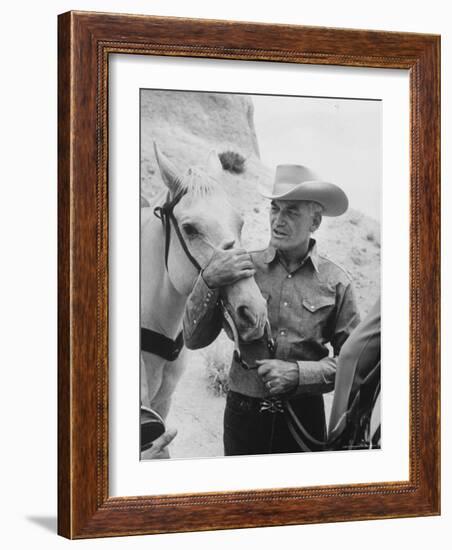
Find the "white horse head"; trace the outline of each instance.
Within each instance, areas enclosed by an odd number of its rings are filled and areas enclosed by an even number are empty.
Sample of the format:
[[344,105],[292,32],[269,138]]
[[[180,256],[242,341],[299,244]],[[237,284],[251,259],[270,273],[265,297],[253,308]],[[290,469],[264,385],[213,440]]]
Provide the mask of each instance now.
[[[228,199],[226,192],[219,182],[218,177],[222,170],[218,157],[215,153],[210,153],[205,167],[189,168],[185,174],[180,174],[168,158],[161,153],[155,144],[155,152],[161,176],[169,192],[170,200],[179,199],[174,207],[173,214],[189,253],[185,251],[173,227],[167,259],[167,270],[170,281],[179,294],[188,296],[192,289],[199,274],[195,262],[203,269],[208,263],[215,248],[228,249],[240,246],[243,219]],[[267,317],[266,303],[259,290],[254,278],[245,278],[223,289],[223,295],[241,337],[245,341],[262,337]],[[196,261],[191,262],[189,255]]]

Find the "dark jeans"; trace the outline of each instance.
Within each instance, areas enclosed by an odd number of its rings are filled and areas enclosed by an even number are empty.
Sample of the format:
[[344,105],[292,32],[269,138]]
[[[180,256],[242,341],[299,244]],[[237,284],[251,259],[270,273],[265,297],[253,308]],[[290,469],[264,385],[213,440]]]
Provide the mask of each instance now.
[[[291,434],[287,425],[285,413],[279,412],[260,411],[262,400],[242,395],[232,391],[228,391],[224,416],[224,444],[225,456],[302,452]],[[326,436],[326,428],[323,395],[306,395],[290,401],[293,409],[299,420],[313,437],[323,441]]]

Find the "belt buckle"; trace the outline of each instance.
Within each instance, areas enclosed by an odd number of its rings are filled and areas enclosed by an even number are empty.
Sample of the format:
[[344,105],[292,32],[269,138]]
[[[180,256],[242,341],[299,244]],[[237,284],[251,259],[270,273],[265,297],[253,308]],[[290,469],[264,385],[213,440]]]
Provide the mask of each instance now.
[[283,413],[284,411],[283,402],[279,399],[262,399],[259,410],[260,413],[264,412],[268,412],[273,414],[278,413]]

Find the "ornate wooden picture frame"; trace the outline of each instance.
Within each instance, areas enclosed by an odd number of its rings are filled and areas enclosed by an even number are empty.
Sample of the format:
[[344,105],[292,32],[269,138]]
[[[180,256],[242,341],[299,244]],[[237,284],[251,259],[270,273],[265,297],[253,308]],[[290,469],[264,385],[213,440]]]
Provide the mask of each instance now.
[[[432,515],[440,514],[440,373],[439,369],[440,263],[440,37],[430,35],[126,15],[71,12],[59,16],[58,109],[58,199],[59,219],[58,270],[59,315],[58,320],[58,454],[58,532],[67,538],[79,538],[250,527]],[[109,221],[108,196],[108,102],[109,56],[113,54],[173,56],[409,70],[410,86],[410,408],[409,481],[187,494],[173,494],[143,497],[109,497],[108,392],[109,369],[108,346],[108,301],[109,283],[108,260]]]

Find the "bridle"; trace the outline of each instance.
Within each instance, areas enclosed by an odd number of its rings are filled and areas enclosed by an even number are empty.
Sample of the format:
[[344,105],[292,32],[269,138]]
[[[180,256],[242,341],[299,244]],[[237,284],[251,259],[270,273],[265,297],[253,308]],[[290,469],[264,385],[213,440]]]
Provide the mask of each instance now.
[[[273,412],[286,412],[287,425],[295,440],[303,451],[324,450],[339,448],[338,441],[344,441],[344,434],[340,434],[332,441],[322,441],[315,438],[309,433],[297,417],[289,401],[285,399],[282,403],[278,398],[268,400],[268,411]],[[162,221],[165,237],[165,267],[168,272],[168,260],[171,238],[171,225],[172,225],[185,254],[199,274],[203,268],[190,252],[173,211],[175,207],[185,195],[187,191],[182,190],[172,198],[169,192],[164,204],[154,208],[154,215]],[[147,350],[171,361],[177,358],[183,346],[182,331],[174,341],[163,335],[150,330],[141,328],[142,341],[146,339],[150,342],[153,349]],[[243,357],[240,348],[240,337],[234,320],[228,309],[228,304],[221,298],[219,302],[223,317],[231,331],[234,344],[234,360],[246,370],[257,369],[258,365],[249,365]],[[355,441],[369,438],[370,415],[361,418],[360,426],[352,434],[348,434],[348,443]],[[276,356],[276,345],[272,335],[271,326],[267,318],[264,332],[264,336],[270,359]],[[360,392],[358,392],[348,409],[344,414],[349,419],[357,415]],[[363,383],[367,383],[379,373],[379,363],[366,378]],[[379,383],[372,398],[372,409],[380,390]],[[347,424],[357,426],[356,421]],[[207,243],[214,249],[213,243]]]
[[[154,208],[154,215],[161,220],[164,232],[165,243],[164,252],[166,270],[168,271],[168,260],[171,241],[171,227],[172,225],[180,244],[186,256],[199,274],[203,269],[199,263],[190,251],[185,240],[174,213],[174,208],[186,194],[187,190],[182,190],[173,197],[168,193],[164,204]],[[174,341],[157,332],[142,328],[141,332],[142,350],[144,342],[146,346],[145,350],[156,354],[165,359],[173,361],[178,357],[183,345],[182,331]],[[240,351],[240,337],[234,321],[229,311],[227,302],[221,297],[219,303],[225,320],[230,327],[234,343],[234,359],[247,370],[257,368],[250,365],[244,360]],[[271,337],[271,329],[268,320],[265,329],[267,341],[267,345],[270,353],[274,353],[275,347],[274,341]],[[213,249],[217,248],[211,243],[205,239],[203,240]]]
[[[184,190],[176,194],[172,200],[169,192],[165,202],[162,206],[154,207],[154,215],[162,221],[165,237],[165,267],[168,272],[168,258],[170,246],[171,234],[171,224],[172,224],[181,245],[187,257],[199,273],[201,271],[201,267],[188,248],[173,212],[174,208],[187,192]],[[181,330],[174,340],[159,332],[143,327],[141,327],[140,336],[140,344],[141,350],[158,356],[167,361],[175,361],[179,356],[183,348],[184,343],[183,338],[183,333]]]
[[171,223],[173,226],[179,241],[186,256],[199,273],[202,269],[201,266],[191,253],[186,243],[173,212],[175,207],[187,192],[186,190],[182,190],[171,199],[170,193],[168,193],[165,203],[161,206],[154,207],[154,215],[161,220],[165,234],[165,267],[168,272],[168,258],[170,246],[171,234]]

